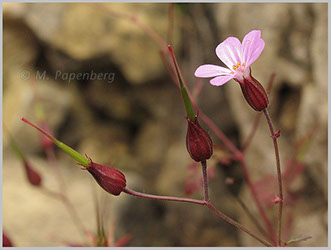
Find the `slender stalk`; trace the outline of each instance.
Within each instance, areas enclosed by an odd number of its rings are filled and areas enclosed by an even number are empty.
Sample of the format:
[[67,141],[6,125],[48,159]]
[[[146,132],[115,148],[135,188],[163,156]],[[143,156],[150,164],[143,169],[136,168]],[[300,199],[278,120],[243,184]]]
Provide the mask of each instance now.
[[269,233],[269,236],[272,241],[275,241],[275,234],[272,225],[265,212],[259,199],[254,185],[250,177],[245,160],[244,155],[224,134],[215,124],[213,121],[202,112],[200,112],[200,116],[201,118],[206,124],[215,134],[234,154],[236,159],[238,160],[241,165],[244,176],[245,179],[250,190],[252,196],[258,209],[261,216],[266,226]]
[[204,199],[208,204],[209,202],[208,185],[208,183],[207,169],[207,165],[206,161],[203,161],[201,162],[203,174],[203,179],[204,195]]
[[242,157],[242,153],[226,136],[216,125],[212,120],[201,111],[199,113],[200,117],[204,122],[215,134],[225,145],[228,148],[235,154],[236,158],[238,158]]
[[68,210],[68,211],[72,218],[74,223],[78,229],[78,230],[82,232],[85,238],[87,230],[80,219],[76,210],[74,206],[68,196],[66,187],[65,182],[59,168],[54,151],[54,150],[53,146],[52,148],[47,148],[46,151],[45,149],[48,160],[54,171],[58,181],[60,192],[59,197],[61,200],[65,205]]
[[124,188],[123,191],[124,192],[131,195],[140,197],[145,198],[157,200],[164,200],[171,201],[184,202],[197,204],[201,205],[205,205],[207,203],[204,201],[200,200],[192,199],[177,197],[167,196],[163,196],[147,194],[131,190],[127,188]]
[[275,243],[276,243],[275,240],[276,239],[274,231],[271,223],[266,214],[258,197],[258,195],[255,186],[252,181],[248,172],[247,166],[245,161],[244,158],[240,160],[240,161],[245,179],[250,190],[252,196],[255,202],[265,224],[269,233],[269,236],[271,240]]
[[253,138],[257,130],[259,123],[261,119],[262,113],[260,112],[258,112],[256,116],[250,132],[244,143],[244,145],[242,149],[243,152],[245,152],[252,141]]
[[147,25],[139,20],[137,16],[133,15],[126,14],[116,10],[108,8],[104,5],[99,3],[89,3],[88,6],[92,6],[111,15],[113,17],[121,18],[131,22],[140,28],[158,44],[160,48],[166,50],[167,48],[167,43],[152,29]]
[[191,199],[176,197],[166,196],[152,195],[138,192],[131,190],[127,188],[124,188],[123,191],[124,192],[131,195],[140,197],[158,200],[176,201],[181,202],[185,202],[192,203],[200,205],[205,206],[211,210],[220,217],[224,220],[250,235],[252,237],[260,242],[266,246],[271,247],[272,247],[272,245],[266,241],[260,238],[237,222],[224,214],[220,211],[215,208],[211,203],[204,200],[199,200]]
[[281,242],[282,218],[282,212],[284,197],[283,199],[282,180],[281,173],[280,160],[278,147],[277,140],[271,120],[270,116],[267,110],[268,109],[264,109],[263,112],[265,116],[269,126],[270,131],[274,146],[276,160],[278,185],[278,190],[279,194],[278,195],[281,201],[277,204],[279,204],[278,217],[278,246],[281,246]]
[[43,192],[47,194],[48,195],[52,196],[57,199],[59,199],[66,207],[77,229],[82,236],[85,241],[86,238],[86,233],[87,231],[79,218],[76,211],[74,207],[70,202],[67,197],[62,194],[51,190],[46,187],[42,187]]
[[207,205],[206,206],[216,214],[224,220],[233,225],[239,229],[245,232],[255,239],[262,243],[263,244],[268,247],[273,247],[273,245],[272,245],[266,241],[260,238],[251,232],[240,224],[224,214],[215,208],[211,203],[207,203]]
[[[215,213],[223,219],[229,223],[235,226],[241,230],[247,233],[251,236],[267,246],[273,246],[259,238],[241,225],[215,208],[210,202],[208,191],[208,180],[207,169],[207,165],[206,161],[202,161],[201,163],[202,167],[203,175],[204,198],[204,199],[206,202],[206,206]],[[238,199],[243,207],[247,209],[241,200]],[[259,225],[258,222],[257,225]]]
[[268,236],[267,232],[263,229],[259,222],[251,212],[244,202],[239,197],[235,197],[235,198],[242,208],[246,213],[251,220],[256,226],[260,233],[266,237],[268,237]]

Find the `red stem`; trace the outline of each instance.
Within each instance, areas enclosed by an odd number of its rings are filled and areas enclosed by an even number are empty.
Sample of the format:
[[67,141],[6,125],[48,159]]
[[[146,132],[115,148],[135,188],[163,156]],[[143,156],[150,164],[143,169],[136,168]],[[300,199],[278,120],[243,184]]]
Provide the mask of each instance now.
[[268,113],[267,109],[264,109],[263,112],[265,116],[268,123],[271,135],[273,142],[276,160],[277,173],[278,185],[278,190],[279,194],[278,195],[281,201],[277,204],[279,204],[278,217],[278,246],[281,246],[281,242],[282,218],[282,212],[284,197],[283,199],[282,180],[280,162],[279,152],[278,148],[277,137],[276,137],[269,113]]
[[265,241],[254,234],[240,224],[235,221],[218,210],[210,203],[209,204],[208,202],[207,207],[224,220],[233,225],[239,229],[245,232],[255,239],[262,243],[263,244],[268,247],[272,247],[274,246]]
[[28,119],[22,118],[22,122],[23,121],[28,124],[35,128],[39,131],[46,136],[56,144],[59,142],[57,139],[45,131],[41,129],[27,120]]
[[200,200],[192,199],[177,197],[167,196],[163,196],[147,194],[139,192],[134,191],[127,188],[124,188],[123,191],[124,192],[128,194],[144,198],[159,200],[175,201],[180,202],[185,202],[197,204],[201,205],[205,205],[207,203],[204,201]]
[[123,192],[132,195],[144,198],[146,198],[158,200],[163,200],[172,201],[185,202],[192,203],[205,206],[211,210],[220,217],[224,220],[250,235],[252,237],[260,242],[266,246],[271,247],[272,247],[272,245],[264,240],[260,238],[237,222],[235,221],[218,210],[209,202],[204,201],[200,200],[191,199],[176,197],[164,196],[152,195],[138,192],[131,190],[127,188],[124,188]]
[[259,123],[261,119],[262,114],[260,111],[256,116],[250,133],[246,139],[244,143],[244,145],[242,149],[243,152],[245,152],[250,144],[257,130]]
[[256,226],[257,228],[260,232],[260,233],[266,237],[268,237],[268,235],[267,233],[260,224],[259,222],[251,212],[243,201],[238,197],[234,197],[251,220]]
[[274,231],[270,221],[267,216],[258,197],[255,186],[252,181],[248,172],[247,166],[245,161],[244,158],[242,159],[240,159],[240,161],[245,179],[250,190],[252,196],[255,202],[265,224],[269,233],[269,236],[271,240],[275,243],[276,243],[276,239]]
[[208,203],[209,203],[209,199],[208,186],[208,182],[207,169],[207,165],[206,161],[202,161],[201,164],[202,165],[203,179],[204,195],[204,200]]

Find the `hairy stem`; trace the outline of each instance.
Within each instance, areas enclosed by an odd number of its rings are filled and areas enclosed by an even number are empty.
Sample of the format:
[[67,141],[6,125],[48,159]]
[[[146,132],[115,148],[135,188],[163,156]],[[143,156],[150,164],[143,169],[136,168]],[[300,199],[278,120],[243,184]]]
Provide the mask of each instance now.
[[209,202],[208,185],[207,167],[207,165],[206,160],[201,162],[203,174],[203,181],[204,195],[204,199],[207,203]]
[[279,194],[278,195],[280,199],[278,213],[278,246],[281,246],[281,240],[282,220],[282,212],[284,197],[283,199],[282,181],[279,152],[277,140],[277,136],[275,134],[274,130],[269,113],[268,113],[267,109],[264,109],[263,112],[265,116],[268,123],[271,135],[273,142],[276,160],[278,185],[278,190]]

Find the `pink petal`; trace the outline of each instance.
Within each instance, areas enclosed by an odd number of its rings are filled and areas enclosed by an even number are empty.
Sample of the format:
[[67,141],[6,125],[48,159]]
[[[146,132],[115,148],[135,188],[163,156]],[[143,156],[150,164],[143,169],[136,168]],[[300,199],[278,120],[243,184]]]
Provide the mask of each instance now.
[[243,40],[241,53],[242,57],[242,62],[246,62],[246,67],[249,67],[260,55],[264,48],[265,43],[264,42],[262,38],[261,40],[261,31],[259,30],[253,30],[246,35]]
[[234,74],[230,74],[230,75],[219,76],[214,78],[210,80],[210,83],[215,86],[220,86],[224,84],[230,80],[234,77]]
[[227,65],[230,69],[239,62],[241,62],[241,48],[242,46],[238,38],[232,37],[230,37],[218,45],[216,49],[216,53],[220,60]]
[[256,42],[255,46],[249,59],[248,58],[247,66],[249,66],[259,57],[262,52],[264,48],[265,44],[264,40],[261,39],[257,42]]
[[219,66],[208,64],[204,65],[202,65],[197,68],[194,74],[197,77],[211,77],[218,76],[226,74],[229,74],[231,71],[229,69]]

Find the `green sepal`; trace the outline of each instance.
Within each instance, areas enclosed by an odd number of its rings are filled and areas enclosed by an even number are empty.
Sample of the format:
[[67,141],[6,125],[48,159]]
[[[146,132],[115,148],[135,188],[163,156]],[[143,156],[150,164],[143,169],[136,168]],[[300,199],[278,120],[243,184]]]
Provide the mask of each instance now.
[[192,104],[186,89],[184,85],[181,87],[181,91],[185,107],[186,111],[187,114],[189,119],[194,122],[195,120],[195,112]]

